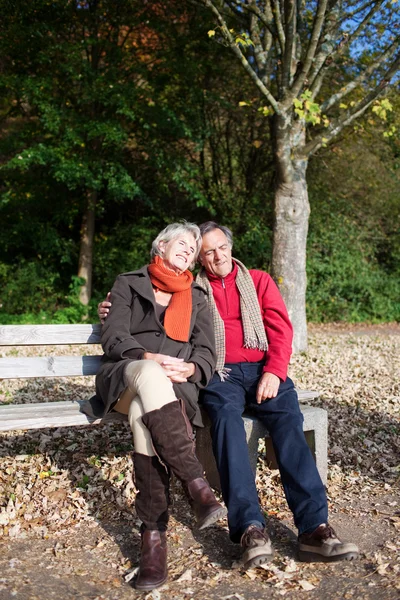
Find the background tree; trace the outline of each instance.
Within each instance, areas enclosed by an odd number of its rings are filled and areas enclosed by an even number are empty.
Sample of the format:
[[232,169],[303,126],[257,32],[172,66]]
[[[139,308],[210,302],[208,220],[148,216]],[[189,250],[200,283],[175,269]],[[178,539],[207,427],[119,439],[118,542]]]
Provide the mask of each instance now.
[[[134,133],[144,121],[144,112],[152,98],[147,79],[147,63],[152,62],[159,42],[150,19],[158,21],[158,16],[152,8],[144,12],[136,2],[117,3],[97,0],[72,2],[65,0],[52,4],[44,0],[30,2],[2,3],[2,34],[1,38],[2,72],[0,84],[8,100],[4,118],[6,122],[3,139],[9,159],[2,167],[4,178],[3,201],[21,200],[16,189],[17,182],[23,195],[34,179],[45,181],[53,180],[52,192],[61,187],[63,193],[52,200],[58,213],[68,214],[71,228],[79,221],[79,250],[77,275],[84,280],[80,293],[81,303],[88,304],[92,291],[92,272],[96,214],[108,203],[116,204],[126,199],[139,203],[146,203],[145,196],[132,176],[129,149]],[[144,39],[147,55],[140,48]]]
[[[80,5],[62,0],[55,6],[42,0],[10,3],[0,1],[3,16],[0,27],[0,322],[77,322],[87,311],[78,300],[81,279],[77,278],[82,226],[87,197],[95,181],[96,202],[93,252],[91,318],[96,318],[95,307],[119,272],[133,270],[147,261],[151,239],[166,223],[183,218],[199,222],[212,218],[230,225],[235,235],[235,255],[254,268],[271,270],[274,212],[273,208],[274,166],[270,110],[250,77],[243,77],[243,66],[207,37],[208,10],[191,2],[127,1],[122,7],[108,0]],[[399,96],[394,92],[368,112],[311,157],[307,171],[311,213],[307,265],[308,278],[307,313],[312,320],[385,320],[398,318],[399,247]],[[354,74],[348,58],[337,66],[338,77],[347,82]],[[101,52],[96,71],[88,61],[93,45]],[[327,78],[319,95],[329,96],[331,83]],[[96,153],[89,147],[93,139],[102,146]]]
[[294,326],[295,334],[294,346],[297,351],[307,347],[306,308],[306,244],[310,211],[306,175],[309,158],[322,147],[331,143],[343,129],[350,126],[373,105],[378,114],[389,107],[379,100],[389,86],[396,83],[400,64],[399,6],[394,3],[382,0],[377,2],[322,0],[300,3],[290,0],[283,2],[276,0],[199,0],[214,16],[214,24],[208,33],[210,37],[231,50],[251,79],[264,101],[263,113],[270,119],[276,169],[274,210],[275,214],[272,272],[281,290]]

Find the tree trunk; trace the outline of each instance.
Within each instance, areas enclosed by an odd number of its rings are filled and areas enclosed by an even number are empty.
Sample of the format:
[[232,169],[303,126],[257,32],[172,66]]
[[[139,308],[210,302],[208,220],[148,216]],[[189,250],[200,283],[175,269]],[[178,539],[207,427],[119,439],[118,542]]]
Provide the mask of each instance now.
[[295,152],[304,147],[305,139],[305,123],[300,119],[293,119],[291,108],[287,113],[279,116],[275,115],[272,121],[272,137],[274,144],[277,183],[275,195],[275,210],[272,264],[272,275],[279,287],[286,305],[294,330],[293,351],[297,352],[307,350],[307,328],[305,304],[306,290],[306,247],[310,209],[308,198],[308,192],[306,178],[306,173],[308,162],[304,157],[298,158]]
[[275,218],[272,263],[272,274],[279,287],[286,305],[294,330],[293,352],[303,351],[307,349],[307,329],[305,300],[306,294],[306,247],[310,209],[304,168],[301,179],[288,183],[279,183],[276,190],[275,199]]
[[83,216],[80,234],[80,249],[78,271],[78,276],[84,278],[85,282],[82,286],[80,292],[80,300],[83,305],[88,305],[91,298],[92,288],[92,275],[93,253],[94,240],[95,222],[95,214],[97,199],[97,191],[89,191],[87,194],[87,201],[86,210]]

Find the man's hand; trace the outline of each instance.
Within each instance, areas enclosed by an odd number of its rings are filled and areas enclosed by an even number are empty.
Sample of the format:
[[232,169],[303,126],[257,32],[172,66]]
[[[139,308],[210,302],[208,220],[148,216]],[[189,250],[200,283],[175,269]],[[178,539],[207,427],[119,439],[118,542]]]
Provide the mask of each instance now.
[[168,355],[145,352],[142,359],[149,360],[153,360],[162,366],[163,369],[168,378],[174,383],[179,383],[186,382],[188,378],[194,374],[195,370],[195,365],[192,363],[186,363],[183,359],[174,357]]
[[109,311],[109,309],[111,306],[110,298],[111,294],[109,291],[108,293],[105,300],[98,304],[98,314],[101,324],[104,324],[106,318],[107,318]]
[[275,398],[277,395],[280,383],[279,377],[271,373],[265,372],[262,376],[260,380],[257,388],[256,399],[258,404],[260,404],[264,401],[268,399]]

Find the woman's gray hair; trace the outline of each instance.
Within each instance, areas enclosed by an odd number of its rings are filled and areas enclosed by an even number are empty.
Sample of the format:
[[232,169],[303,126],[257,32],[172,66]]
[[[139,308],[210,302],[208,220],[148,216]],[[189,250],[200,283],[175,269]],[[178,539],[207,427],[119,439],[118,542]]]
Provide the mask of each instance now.
[[159,243],[162,241],[166,243],[182,235],[187,234],[193,235],[196,244],[196,248],[192,263],[189,267],[189,269],[193,269],[197,260],[201,247],[202,243],[200,229],[196,224],[184,221],[177,223],[172,223],[163,229],[152,242],[152,247],[150,253],[152,259],[155,256],[163,256],[159,248]]
[[203,223],[199,226],[202,238],[206,234],[217,229],[221,230],[225,235],[231,248],[233,247],[233,235],[231,230],[227,227],[219,224],[213,221],[208,221]]

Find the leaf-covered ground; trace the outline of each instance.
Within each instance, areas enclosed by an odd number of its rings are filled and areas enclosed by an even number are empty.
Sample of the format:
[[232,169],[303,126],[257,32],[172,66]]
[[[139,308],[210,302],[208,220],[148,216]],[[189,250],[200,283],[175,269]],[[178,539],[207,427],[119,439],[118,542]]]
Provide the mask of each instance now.
[[[124,424],[8,433],[0,435],[0,598],[119,600],[142,596],[153,600],[201,598],[242,600],[281,597],[338,598],[398,598],[400,594],[400,326],[390,325],[369,327],[333,326],[311,326],[309,352],[293,357],[290,373],[299,388],[320,390],[322,396],[315,403],[327,409],[329,414],[329,470],[328,491],[331,521],[342,537],[356,542],[361,548],[360,560],[330,565],[299,563],[296,558],[296,534],[282,491],[278,472],[265,467],[261,443],[258,476],[258,489],[275,550],[275,560],[263,568],[242,571],[239,548],[228,540],[226,522],[200,533],[193,530],[191,513],[178,483],[174,484],[172,514],[169,532],[169,581],[164,587],[147,594],[139,594],[130,586],[139,555],[138,524],[134,509],[130,432]],[[0,402],[38,402],[89,397],[93,384],[92,378],[0,381]],[[16,354],[32,354],[33,348],[6,351]],[[63,348],[65,354],[71,353],[71,348]]]

